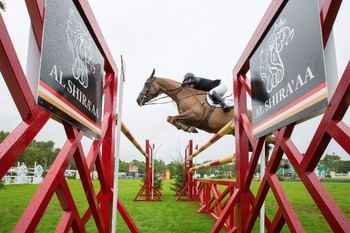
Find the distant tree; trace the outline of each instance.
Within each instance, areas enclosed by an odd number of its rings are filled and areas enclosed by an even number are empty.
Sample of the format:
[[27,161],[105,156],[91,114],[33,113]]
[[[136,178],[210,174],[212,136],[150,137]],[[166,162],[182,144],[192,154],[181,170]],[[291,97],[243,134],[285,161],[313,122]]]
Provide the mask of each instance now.
[[9,134],[9,132],[6,132],[2,130],[0,132],[0,144]]
[[172,159],[171,163],[167,165],[167,167],[170,171],[171,173],[171,177],[175,177],[175,181],[170,187],[171,190],[176,192],[180,190],[182,187],[185,177],[185,173],[184,160],[180,153],[178,153],[178,155],[176,158],[172,158]]
[[259,173],[260,175],[261,169],[261,164],[257,164],[257,166],[254,173],[257,174],[255,173]]
[[345,160],[347,161],[340,160],[338,163],[338,167],[336,171],[338,173],[348,173],[350,170],[350,160]]
[[71,170],[77,170],[76,164],[74,159],[72,159],[69,164],[68,169]]
[[6,7],[6,3],[5,2],[0,0],[0,10],[1,10],[5,11]]
[[129,170],[129,163],[119,160],[119,172],[128,172]]
[[327,168],[328,166],[329,171],[333,171],[336,172],[338,168],[340,159],[341,159],[340,156],[334,154],[330,155],[331,154],[326,154],[325,156],[320,162],[326,166]]
[[164,161],[160,159],[159,160],[155,159],[154,162],[154,169],[155,173],[165,173],[165,171],[167,168],[167,167]]
[[40,163],[46,163],[44,164],[44,169],[50,167],[54,161],[60,150],[61,149],[55,148],[54,147],[55,143],[52,141],[39,141],[33,140],[30,144],[25,150],[17,161],[18,162],[25,162],[27,166],[34,166],[35,162]]

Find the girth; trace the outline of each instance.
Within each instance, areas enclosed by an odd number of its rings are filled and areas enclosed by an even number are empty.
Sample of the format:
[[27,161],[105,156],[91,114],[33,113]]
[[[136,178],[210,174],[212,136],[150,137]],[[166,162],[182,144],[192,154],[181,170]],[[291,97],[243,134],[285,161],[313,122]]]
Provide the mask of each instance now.
[[209,123],[208,123],[210,118],[212,114],[216,108],[215,106],[211,106],[208,112],[201,122],[198,128],[209,128]]

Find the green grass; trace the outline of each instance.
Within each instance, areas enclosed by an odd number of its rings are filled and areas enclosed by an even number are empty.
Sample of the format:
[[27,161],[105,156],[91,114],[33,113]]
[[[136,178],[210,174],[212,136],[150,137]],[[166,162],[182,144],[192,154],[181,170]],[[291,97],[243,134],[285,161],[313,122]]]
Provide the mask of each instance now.
[[[208,232],[211,228],[214,222],[206,214],[195,214],[199,206],[196,202],[177,202],[173,192],[169,188],[170,184],[169,181],[163,182],[162,198],[163,202],[136,202],[132,201],[140,188],[141,182],[135,182],[135,180],[125,179],[119,181],[119,187],[125,187],[125,189],[120,188],[119,196],[131,215],[136,224],[141,232],[147,232],[151,233],[162,232],[166,233],[167,232],[181,233],[188,232]],[[119,229],[118,232],[129,232],[121,222],[121,217],[118,216]]]
[[[307,232],[332,232],[326,221],[320,211],[303,184],[300,182],[280,182],[283,188],[301,223],[306,233]],[[343,212],[348,219],[350,219],[350,199],[348,198],[350,195],[350,183],[322,183],[336,203]],[[270,188],[265,204],[267,216],[272,220],[278,208],[277,202]],[[259,182],[253,182],[251,188],[254,194],[257,192]],[[285,225],[282,232],[289,232],[289,228]],[[258,220],[256,225],[259,225]]]
[[[196,214],[198,207],[197,202],[177,202],[173,192],[169,190],[170,182],[164,182],[162,193],[163,202],[136,202],[132,201],[140,188],[141,180],[124,179],[119,181],[119,196],[141,232],[149,233],[168,232],[209,232],[215,222],[205,214]],[[306,232],[332,232],[317,207],[301,182],[282,182],[282,185],[302,224]],[[10,185],[0,190],[0,232],[11,232],[39,185]],[[322,183],[345,214],[348,219],[350,219],[350,183],[328,183]],[[53,232],[62,212],[58,200],[54,195],[38,227],[36,232]],[[88,206],[83,189],[80,182],[75,180],[68,180],[69,186],[79,210],[81,216]],[[266,200],[266,211],[271,220],[276,212],[278,207],[275,198],[270,190]],[[129,232],[121,217],[122,216],[118,216],[117,226],[118,232]],[[97,232],[92,217],[87,224],[87,232]],[[258,186],[258,182],[253,182],[252,187],[253,193],[256,193]],[[98,181],[93,181],[97,191],[99,189],[99,185]],[[257,227],[259,225],[258,220],[253,232],[258,232]],[[285,226],[282,232],[289,232],[288,228]]]

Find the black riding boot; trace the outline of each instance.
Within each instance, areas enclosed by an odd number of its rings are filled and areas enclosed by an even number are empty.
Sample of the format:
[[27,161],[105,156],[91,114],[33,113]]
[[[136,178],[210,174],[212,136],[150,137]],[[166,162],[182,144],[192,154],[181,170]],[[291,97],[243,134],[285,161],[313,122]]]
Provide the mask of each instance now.
[[229,112],[230,111],[232,107],[228,106],[225,102],[224,100],[217,92],[213,91],[211,95],[211,97],[214,103],[219,104],[225,112]]

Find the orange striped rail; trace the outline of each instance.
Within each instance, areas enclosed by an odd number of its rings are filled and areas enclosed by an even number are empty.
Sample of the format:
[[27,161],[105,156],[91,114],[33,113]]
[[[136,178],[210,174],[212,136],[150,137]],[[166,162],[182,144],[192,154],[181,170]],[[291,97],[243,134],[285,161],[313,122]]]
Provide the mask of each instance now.
[[190,172],[194,172],[194,171],[203,169],[211,167],[216,166],[222,165],[230,163],[235,162],[236,155],[234,154],[211,162],[210,162],[200,165],[190,168]]
[[148,155],[142,148],[135,139],[127,128],[123,122],[122,121],[121,130],[123,133],[136,148],[146,157],[148,157]]
[[226,124],[223,128],[219,130],[219,132],[214,135],[210,140],[199,149],[192,154],[189,158],[189,160],[191,160],[199,154],[210,146],[218,140],[235,129],[234,120],[233,118],[231,121]]

